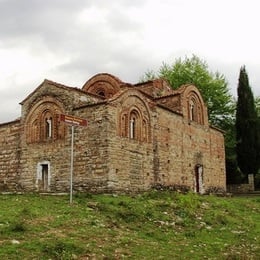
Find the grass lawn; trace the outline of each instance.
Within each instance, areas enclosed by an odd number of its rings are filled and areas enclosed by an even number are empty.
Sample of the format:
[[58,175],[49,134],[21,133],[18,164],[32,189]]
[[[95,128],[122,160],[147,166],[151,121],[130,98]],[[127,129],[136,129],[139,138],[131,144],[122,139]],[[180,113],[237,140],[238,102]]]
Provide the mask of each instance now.
[[31,194],[19,195],[0,195],[0,259],[233,259],[260,259],[260,197],[234,197],[228,198],[212,196],[202,196],[191,193],[181,194],[174,192],[165,192],[151,191],[136,196],[118,195],[97,195],[83,194],[75,195],[70,205],[68,196],[58,196]]

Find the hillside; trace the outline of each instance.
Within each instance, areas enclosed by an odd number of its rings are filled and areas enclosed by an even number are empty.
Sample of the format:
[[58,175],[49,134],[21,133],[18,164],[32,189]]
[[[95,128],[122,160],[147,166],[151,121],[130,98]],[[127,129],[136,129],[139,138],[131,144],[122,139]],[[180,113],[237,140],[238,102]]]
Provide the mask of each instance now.
[[98,195],[82,194],[74,196],[73,204],[70,205],[68,196],[50,196],[33,194],[19,195],[0,195],[0,259],[260,259],[260,197],[234,197],[228,198],[212,196],[200,196],[192,193],[184,194],[173,192],[164,192],[152,191],[144,194],[134,196],[120,195]]

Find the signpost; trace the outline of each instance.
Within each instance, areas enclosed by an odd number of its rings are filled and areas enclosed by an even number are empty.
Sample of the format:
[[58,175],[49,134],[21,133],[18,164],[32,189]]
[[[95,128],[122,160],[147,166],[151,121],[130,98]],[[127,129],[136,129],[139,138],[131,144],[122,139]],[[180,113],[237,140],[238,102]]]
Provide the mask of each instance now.
[[60,117],[60,121],[62,121],[68,124],[76,126],[87,126],[87,120],[82,118],[69,115],[61,114]]
[[69,115],[61,114],[60,117],[60,121],[64,122],[70,125],[71,125],[71,157],[70,162],[71,160],[70,167],[70,203],[72,203],[73,187],[73,171],[74,153],[74,127],[77,126],[87,126],[88,123],[87,120],[82,118]]

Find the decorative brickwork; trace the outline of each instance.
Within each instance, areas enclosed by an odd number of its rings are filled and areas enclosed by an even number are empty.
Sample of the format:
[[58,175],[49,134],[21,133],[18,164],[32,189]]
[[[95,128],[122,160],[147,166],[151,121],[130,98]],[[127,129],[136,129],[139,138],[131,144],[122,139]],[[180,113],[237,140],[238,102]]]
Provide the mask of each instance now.
[[190,121],[194,121],[200,124],[204,124],[203,114],[202,112],[203,110],[202,105],[196,93],[195,92],[191,92],[189,96],[187,97],[188,101],[188,103],[187,105],[189,109],[188,110],[188,117]]
[[145,142],[150,142],[150,118],[148,109],[143,101],[136,95],[131,94],[127,94],[122,101],[121,109],[119,117],[119,125],[118,130],[120,136]]
[[99,74],[98,77],[93,77],[87,81],[84,85],[82,89],[88,93],[92,93],[106,98],[110,98],[111,97],[120,90],[121,85],[123,82],[114,76],[111,76],[113,75],[102,73],[104,74]]
[[21,119],[0,125],[0,191],[34,191],[67,192],[69,188],[71,128],[59,119],[59,114],[66,114],[87,119],[88,127],[75,127],[73,187],[75,191],[102,192],[133,192],[145,190],[155,187],[180,187],[200,193],[204,193],[213,190],[226,190],[224,140],[222,132],[208,125],[207,109],[197,88],[192,85],[185,85],[176,90],[172,90],[165,80],[157,80],[133,85],[123,82],[115,76],[105,73],[96,75],[86,82],[82,89],[72,88],[61,84],[46,80],[27,97],[21,102],[22,108]]
[[26,137],[27,143],[54,141],[58,139],[63,139],[65,134],[64,125],[59,122],[59,115],[65,112],[63,108],[62,110],[62,105],[58,101],[51,97],[42,97],[42,100],[32,107],[26,118],[25,124],[26,128]]

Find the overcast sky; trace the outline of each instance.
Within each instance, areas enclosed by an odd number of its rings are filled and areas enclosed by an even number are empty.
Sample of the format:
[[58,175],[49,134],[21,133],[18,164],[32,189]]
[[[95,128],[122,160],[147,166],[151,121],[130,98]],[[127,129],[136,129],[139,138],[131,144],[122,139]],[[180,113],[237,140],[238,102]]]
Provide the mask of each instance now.
[[97,73],[104,72],[110,73],[129,83],[137,83],[142,75],[150,69],[156,70],[161,66],[162,62],[173,63],[175,59],[189,57],[194,54],[208,63],[209,67],[212,72],[218,71],[226,77],[232,94],[236,96],[236,91],[240,67],[245,64],[251,86],[255,96],[260,96],[260,44],[259,27],[260,23],[259,6],[259,0],[129,0],[0,0],[0,119],[0,123],[13,120],[20,116],[20,102],[36,88],[46,78],[69,86],[81,88],[88,79]]

